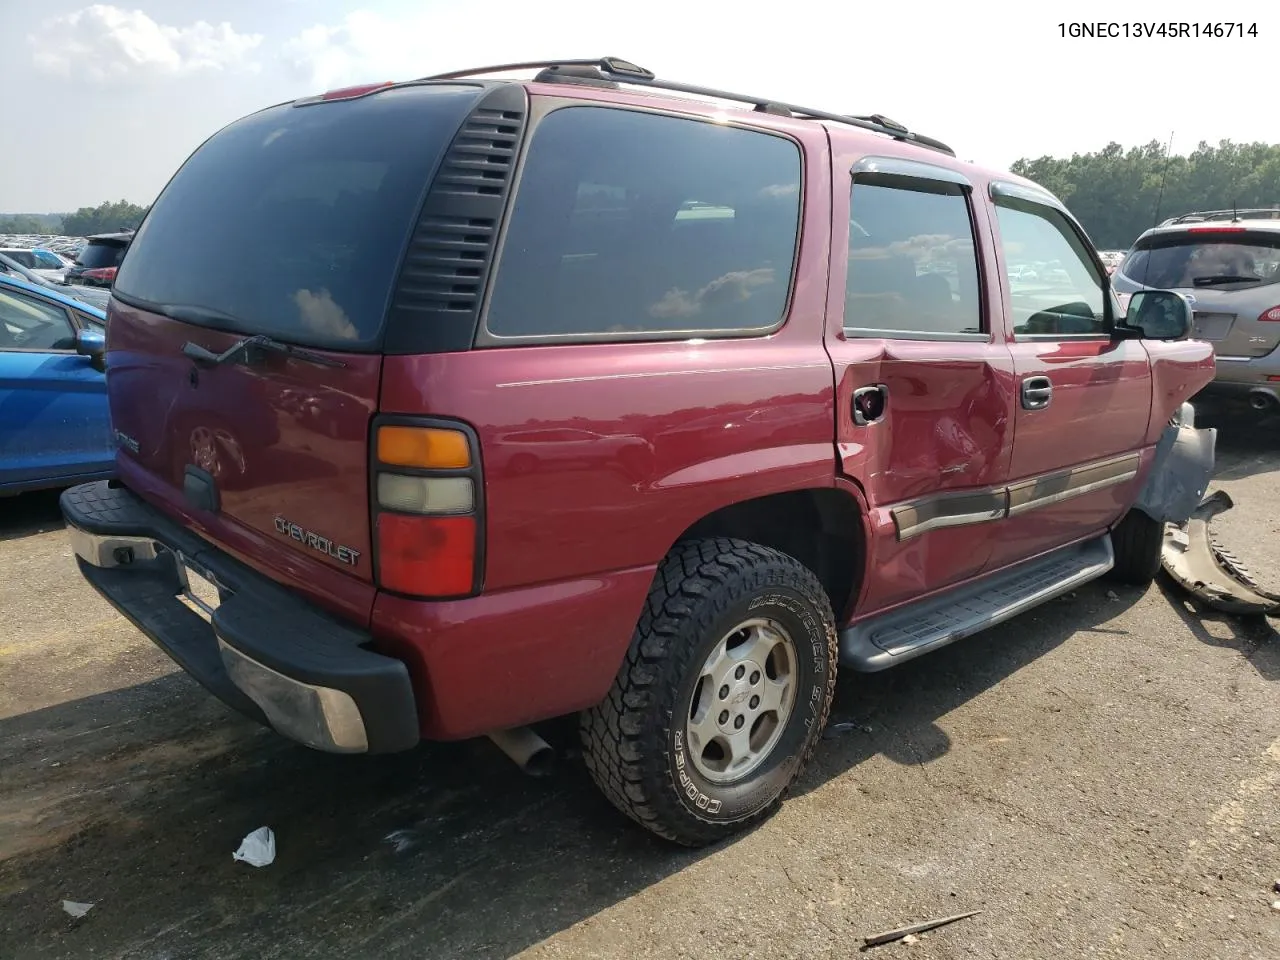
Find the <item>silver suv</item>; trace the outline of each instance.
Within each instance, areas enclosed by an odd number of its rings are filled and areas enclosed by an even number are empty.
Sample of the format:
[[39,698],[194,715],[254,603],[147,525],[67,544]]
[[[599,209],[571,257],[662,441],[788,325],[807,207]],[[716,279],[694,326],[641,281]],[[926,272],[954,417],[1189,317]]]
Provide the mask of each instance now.
[[1216,380],[1204,392],[1246,395],[1253,408],[1280,412],[1280,307],[1280,208],[1196,212],[1166,221],[1140,235],[1113,276],[1113,286],[1123,306],[1133,292],[1146,288],[1178,290],[1191,301],[1194,313],[1194,337],[1213,343],[1217,364]]

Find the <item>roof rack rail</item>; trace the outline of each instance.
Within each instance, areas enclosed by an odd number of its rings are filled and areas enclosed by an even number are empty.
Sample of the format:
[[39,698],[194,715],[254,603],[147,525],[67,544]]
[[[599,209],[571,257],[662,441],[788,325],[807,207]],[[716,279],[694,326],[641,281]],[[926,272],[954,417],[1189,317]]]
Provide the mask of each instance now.
[[1230,221],[1242,219],[1280,219],[1280,205],[1271,207],[1245,208],[1193,212],[1168,219],[1160,225],[1164,226],[1205,221]]
[[652,71],[616,57],[604,58],[530,61],[472,68],[422,77],[421,81],[455,80],[484,74],[539,69],[537,80],[614,87],[620,84],[635,85],[749,104],[758,112],[836,122],[888,135],[896,140],[914,143],[956,157],[955,151],[945,143],[910,131],[904,126],[881,115],[861,116],[840,114],[774,100],[712,88],[659,79]]

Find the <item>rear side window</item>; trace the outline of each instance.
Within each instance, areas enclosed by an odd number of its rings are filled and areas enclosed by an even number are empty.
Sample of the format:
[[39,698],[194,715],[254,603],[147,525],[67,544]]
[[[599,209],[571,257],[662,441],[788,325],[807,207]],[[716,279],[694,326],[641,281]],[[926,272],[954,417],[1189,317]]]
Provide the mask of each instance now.
[[126,244],[110,241],[88,241],[81,250],[76,259],[77,264],[88,269],[95,269],[119,266],[122,261],[126,248]]
[[1085,243],[1059,211],[1044,205],[1003,196],[997,200],[996,208],[1015,336],[1056,338],[1107,335],[1109,330],[1106,308],[1107,295],[1104,277],[1100,274]]
[[801,189],[801,160],[798,145],[782,137],[708,122],[609,108],[571,107],[552,112],[539,124],[530,147],[506,233],[487,312],[488,338],[663,338],[682,335],[763,332],[780,325],[786,311],[797,244]]
[[240,333],[265,334],[290,342],[349,350],[376,350],[403,250],[435,167],[480,92],[475,87],[449,86],[398,88],[355,100],[270,108],[242,119],[217,133],[192,155],[159,197],[134,238],[115,281],[114,292],[120,299],[191,321]]
[[1131,280],[1145,286],[1163,289],[1215,287],[1228,290],[1252,288],[1280,281],[1280,232],[1248,232],[1229,228],[1153,236],[1135,246],[1121,267],[1121,273]]
[[2,252],[11,259],[30,270],[37,266],[36,258],[32,252],[27,250],[7,250]]
[[958,184],[894,177],[854,180],[850,202],[850,227],[844,326],[850,334],[908,338],[967,337],[982,334],[977,261],[966,189]]

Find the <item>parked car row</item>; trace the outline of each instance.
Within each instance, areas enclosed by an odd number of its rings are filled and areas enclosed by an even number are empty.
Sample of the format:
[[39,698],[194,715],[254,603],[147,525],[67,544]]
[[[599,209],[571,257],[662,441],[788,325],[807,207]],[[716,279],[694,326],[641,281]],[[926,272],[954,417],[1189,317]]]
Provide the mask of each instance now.
[[56,282],[65,282],[68,269],[74,264],[74,259],[40,248],[6,247],[0,245],[0,253],[46,279]]
[[79,240],[72,249],[55,249],[53,243],[46,247],[39,238],[21,236],[1,238],[0,255],[4,255],[45,279],[60,283],[109,288],[135,231],[120,231],[93,235]]
[[73,259],[85,241],[84,237],[69,236],[56,234],[0,234],[0,246],[13,247],[24,249],[38,248],[48,250],[68,259]]
[[18,279],[36,286],[49,288],[100,309],[105,309],[110,294],[109,290],[80,284],[73,285],[62,281],[51,279],[37,271],[29,269],[17,260],[4,253],[0,253],[0,276],[7,276],[14,279]]
[[1100,258],[1106,268],[1108,275],[1112,275],[1123,259],[1125,255],[1125,251],[1108,250],[1110,251],[1099,251]]

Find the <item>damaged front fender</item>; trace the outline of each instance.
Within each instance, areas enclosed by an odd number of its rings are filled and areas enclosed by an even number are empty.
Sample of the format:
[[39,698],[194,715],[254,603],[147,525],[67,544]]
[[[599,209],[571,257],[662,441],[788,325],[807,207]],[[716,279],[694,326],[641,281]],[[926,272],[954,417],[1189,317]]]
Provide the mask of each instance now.
[[1182,524],[1188,521],[1206,493],[1215,465],[1216,429],[1197,429],[1194,424],[1194,410],[1189,403],[1184,405],[1162,434],[1157,444],[1152,468],[1134,506],[1158,522]]
[[1219,491],[1203,500],[1193,511],[1185,526],[1166,526],[1162,552],[1162,565],[1169,575],[1196,598],[1210,607],[1227,613],[1246,615],[1280,616],[1280,596],[1262,589],[1238,560],[1214,541],[1209,530],[1210,520],[1234,506],[1229,494]]

